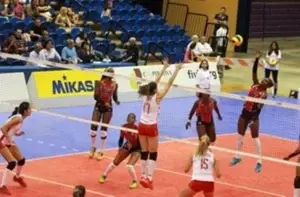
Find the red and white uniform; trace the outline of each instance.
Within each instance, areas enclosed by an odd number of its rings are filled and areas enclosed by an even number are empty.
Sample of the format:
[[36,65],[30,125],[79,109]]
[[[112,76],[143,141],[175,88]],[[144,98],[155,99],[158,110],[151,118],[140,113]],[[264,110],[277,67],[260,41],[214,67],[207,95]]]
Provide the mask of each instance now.
[[138,130],[139,131],[139,135],[143,135],[151,137],[154,137],[158,135],[158,130],[157,126],[159,113],[160,106],[158,102],[157,101],[157,94],[154,95],[150,97],[146,96],[143,97],[143,107]]
[[111,101],[116,88],[116,83],[112,81],[101,81],[99,85],[99,99],[105,103],[110,103]]
[[[17,117],[21,118],[22,120],[19,124],[15,125],[10,128],[9,129],[7,135],[7,137],[4,137],[2,141],[3,144],[7,146],[14,145],[15,145],[15,143],[13,139],[14,136],[18,135],[21,131],[20,129],[21,129],[23,123],[23,119],[21,114],[17,114],[13,116],[8,119],[5,123],[6,124],[12,120],[13,119]],[[1,131],[0,136],[1,139],[3,137],[3,133]]]
[[200,191],[207,192],[213,192],[214,190],[214,177],[213,173],[214,169],[214,156],[212,152],[208,151],[205,156],[198,156],[194,155],[193,157],[192,176],[192,180],[189,185],[190,189],[191,189],[196,192],[202,192]]
[[201,122],[206,123],[211,123],[213,120],[213,110],[215,109],[216,105],[216,101],[210,98],[206,101],[204,100],[200,100],[198,103],[198,105],[196,111],[196,115]]
[[[260,85],[253,85],[250,90],[248,94],[249,98],[250,97],[256,98],[263,99],[267,98],[267,91],[265,90],[260,89],[259,86]],[[254,112],[260,109],[258,106],[259,106],[259,104],[254,102],[248,101],[246,101],[244,105],[244,109],[248,111],[249,112]]]

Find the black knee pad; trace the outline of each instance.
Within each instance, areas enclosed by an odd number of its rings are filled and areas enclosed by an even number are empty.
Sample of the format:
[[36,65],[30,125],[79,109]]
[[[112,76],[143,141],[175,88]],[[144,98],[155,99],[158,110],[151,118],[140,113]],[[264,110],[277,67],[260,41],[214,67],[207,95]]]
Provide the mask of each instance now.
[[17,162],[16,161],[12,161],[8,163],[7,168],[8,169],[12,171],[16,166]]
[[149,159],[155,161],[157,160],[158,153],[156,152],[150,152],[150,154]]
[[18,166],[24,166],[25,165],[25,161],[26,161],[24,157],[23,159],[22,159],[17,162]]
[[141,160],[148,160],[149,152],[141,152]]
[[91,125],[91,130],[93,131],[97,131],[98,129],[98,125]]
[[294,179],[294,188],[296,189],[300,189],[300,176],[296,176]]
[[107,131],[107,127],[103,126],[101,126],[101,131]]

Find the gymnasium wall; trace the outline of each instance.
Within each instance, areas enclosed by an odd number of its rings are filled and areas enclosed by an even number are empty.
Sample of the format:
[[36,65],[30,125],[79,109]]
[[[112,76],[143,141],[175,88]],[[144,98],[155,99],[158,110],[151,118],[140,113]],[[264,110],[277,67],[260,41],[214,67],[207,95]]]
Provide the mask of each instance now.
[[167,2],[185,4],[189,6],[190,12],[199,13],[207,15],[209,18],[209,22],[213,22],[215,14],[219,12],[221,7],[223,6],[227,8],[227,13],[229,17],[229,23],[230,35],[234,35],[236,32],[237,19],[238,5],[239,0],[188,0],[164,0],[164,13],[165,13]]

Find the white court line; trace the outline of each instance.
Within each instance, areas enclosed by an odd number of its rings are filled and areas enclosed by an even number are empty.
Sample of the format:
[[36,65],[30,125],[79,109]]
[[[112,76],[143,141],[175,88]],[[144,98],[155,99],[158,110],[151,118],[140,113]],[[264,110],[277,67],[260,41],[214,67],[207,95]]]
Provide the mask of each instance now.
[[281,140],[293,142],[299,142],[299,140],[290,139],[282,137],[279,137],[274,135],[263,133],[261,133],[259,134],[267,137],[270,137]]

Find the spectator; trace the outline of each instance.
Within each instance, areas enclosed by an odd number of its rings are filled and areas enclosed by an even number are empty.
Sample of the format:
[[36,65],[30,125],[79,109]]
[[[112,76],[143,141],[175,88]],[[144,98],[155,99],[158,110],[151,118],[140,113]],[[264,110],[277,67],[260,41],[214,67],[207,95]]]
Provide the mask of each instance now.
[[197,62],[197,56],[193,51],[195,48],[197,44],[197,43],[194,42],[190,44],[185,53],[184,60],[185,63],[188,63]]
[[71,23],[75,26],[79,24],[79,15],[74,13],[72,9],[73,8],[67,8],[67,14],[69,18]]
[[19,2],[19,0],[15,0],[14,7],[13,15],[17,18],[22,19],[22,21],[25,17],[24,11],[24,7],[22,3]]
[[77,46],[77,47],[81,47],[83,42],[85,42],[89,44],[90,46],[90,41],[88,37],[88,34],[84,32],[80,32],[80,33],[76,39],[75,38],[75,42]]
[[200,38],[196,35],[193,35],[192,37],[192,41],[188,44],[187,49],[187,51],[190,47],[192,43],[196,43],[196,45],[194,49],[192,50],[194,55],[196,56],[200,56],[201,54],[199,39]]
[[26,45],[26,39],[23,35],[22,32],[23,34],[22,30],[18,29],[17,29],[15,33],[16,39],[16,45],[18,49],[18,54],[22,54],[23,55],[28,51],[28,47]]
[[199,46],[199,51],[201,56],[202,55],[207,56],[213,52],[213,51],[209,43],[207,43],[207,40],[205,36],[203,36],[202,38],[201,36],[200,42],[198,46]]
[[219,29],[217,30],[216,35],[216,47],[215,51],[218,52],[222,53],[222,57],[225,57],[226,52],[226,48],[228,40],[227,35],[228,37],[228,28],[226,24],[226,23],[222,24],[221,24]]
[[85,197],[85,193],[86,193],[85,187],[81,185],[78,185],[74,188],[73,193],[73,197]]
[[16,37],[14,33],[10,33],[8,38],[4,41],[3,46],[3,48],[2,46],[4,52],[12,54],[17,54],[18,52],[18,48],[16,44]]
[[[35,45],[35,47],[33,51],[31,53],[30,51],[29,57],[35,59],[39,59],[40,57],[40,52],[43,48],[41,43],[39,42],[38,41]],[[46,67],[46,66],[39,64],[38,64],[34,62],[30,63],[32,62],[28,62],[29,65],[33,65],[41,67]]]
[[52,44],[51,40],[46,41],[43,45],[43,49],[40,52],[40,58],[41,60],[45,60],[59,62],[61,61],[61,57],[54,47],[53,46],[53,42]]
[[2,0],[0,6],[0,12],[2,16],[4,16],[8,17],[13,15],[13,6],[11,2],[9,1],[11,0]]
[[113,7],[113,0],[105,0],[104,10],[103,11],[101,15],[101,17],[107,16],[111,18],[111,11]]
[[82,42],[81,46],[82,47],[78,48],[78,56],[82,61],[82,63],[91,63],[95,60],[99,60],[98,59],[91,49],[90,45],[86,42]]
[[269,49],[266,55],[267,60],[265,64],[265,77],[268,78],[269,78],[271,73],[272,73],[272,77],[275,85],[274,86],[273,94],[273,98],[275,98],[277,94],[278,85],[278,81],[279,65],[280,62],[282,57],[281,55],[281,51],[277,42],[275,41],[274,41],[270,44]]
[[43,46],[44,44],[45,43],[50,40],[53,44],[54,43],[53,39],[50,37],[48,31],[44,30],[42,34],[42,38],[41,36],[40,41],[42,44]]
[[62,7],[60,10],[60,12],[56,18],[55,22],[56,24],[57,25],[61,27],[72,27],[73,25],[70,20],[69,15],[68,17],[67,11],[68,11],[66,7]]
[[220,12],[216,14],[214,18],[215,20],[216,25],[215,23],[214,35],[216,35],[217,30],[221,27],[221,24],[227,24],[228,22],[228,15],[226,13],[226,9],[225,7],[221,7],[221,8]]
[[125,52],[125,56],[121,59],[123,59],[123,62],[127,62],[136,63],[134,64],[138,65],[139,55],[139,49],[137,45],[136,44],[136,38],[132,37],[129,40],[127,47],[126,45],[127,51]]
[[81,61],[78,57],[75,46],[74,41],[71,39],[70,38],[67,42],[67,46],[63,48],[62,53],[62,59],[68,63],[70,63],[77,64],[79,60],[81,63]]
[[46,31],[46,28],[43,27],[41,22],[40,18],[35,18],[34,23],[34,24],[31,29],[30,33],[31,39],[32,41],[36,41],[40,39],[38,38],[41,38],[44,31]]
[[51,6],[45,4],[45,0],[34,0],[37,2],[35,3],[37,15],[40,16],[44,17],[47,21],[51,21],[53,20],[52,15],[50,11],[51,11]]

